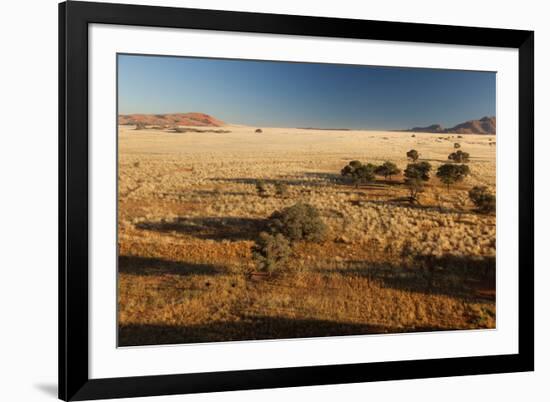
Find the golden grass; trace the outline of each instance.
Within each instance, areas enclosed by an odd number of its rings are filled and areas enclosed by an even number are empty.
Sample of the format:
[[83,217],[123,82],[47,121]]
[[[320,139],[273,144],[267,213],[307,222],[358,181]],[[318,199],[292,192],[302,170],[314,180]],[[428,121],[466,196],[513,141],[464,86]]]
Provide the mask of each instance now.
[[[467,198],[467,189],[480,184],[495,188],[495,148],[489,145],[488,136],[466,136],[458,141],[472,157],[470,178],[448,191],[433,178],[420,200],[422,205],[412,206],[403,199],[408,194],[399,175],[389,182],[381,181],[357,189],[341,180],[339,170],[352,158],[378,164],[389,159],[403,169],[407,164],[405,152],[414,147],[435,167],[445,162],[457,139],[446,135],[370,132],[343,132],[265,128],[260,135],[246,127],[230,127],[231,133],[202,133],[170,134],[152,130],[133,131],[120,126],[119,143],[119,344],[126,345],[198,342],[433,330],[495,328],[495,217],[475,213]],[[254,269],[249,249],[265,218],[276,210],[301,200],[318,207],[331,232],[323,245],[299,243],[287,270],[266,280],[249,275]],[[264,179],[271,193],[267,198],[256,195],[255,180]],[[288,196],[275,197],[274,182],[287,183]]]

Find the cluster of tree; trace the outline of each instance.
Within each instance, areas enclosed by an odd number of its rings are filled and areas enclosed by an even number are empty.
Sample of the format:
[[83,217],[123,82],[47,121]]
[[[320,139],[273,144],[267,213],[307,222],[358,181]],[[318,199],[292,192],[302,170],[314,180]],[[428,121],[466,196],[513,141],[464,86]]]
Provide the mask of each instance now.
[[[410,197],[411,202],[417,202],[419,193],[423,192],[423,187],[425,182],[429,181],[430,177],[431,165],[427,162],[422,162],[416,163],[420,153],[413,149],[406,153],[407,158],[415,162],[408,165],[404,172],[405,179],[405,183],[409,189]],[[470,155],[466,152],[458,150],[449,155],[448,159],[456,163],[461,163],[460,165],[447,163],[438,167],[436,175],[442,183],[446,184],[449,191],[451,185],[463,181],[465,177],[470,174],[470,170],[468,166],[462,163],[468,162]],[[454,147],[459,148],[461,144],[455,143]]]
[[[409,198],[411,203],[418,202],[418,195],[423,192],[425,183],[430,180],[430,174],[432,167],[430,163],[426,161],[417,162],[420,155],[416,149],[411,149],[406,154],[407,158],[413,162],[409,163],[404,171],[404,182],[409,191]],[[341,176],[350,177],[356,186],[362,183],[368,183],[374,181],[376,175],[382,176],[386,179],[390,178],[394,175],[399,174],[400,170],[395,163],[388,161],[378,166],[369,163],[365,164],[357,160],[353,160],[341,170]],[[446,184],[449,191],[451,185],[463,181],[465,177],[470,174],[470,170],[468,166],[464,164],[447,163],[438,167],[436,174],[442,183]],[[450,159],[456,162],[465,162],[469,161],[469,154],[459,150],[448,156]]]
[[375,170],[376,166],[370,163],[364,164],[357,160],[353,160],[341,170],[341,175],[346,177],[350,177],[357,188],[360,183],[366,183],[374,181],[375,177]]
[[345,177],[350,177],[355,185],[357,186],[362,183],[368,183],[374,181],[376,175],[384,177],[386,179],[391,179],[392,176],[400,173],[400,170],[395,163],[388,161],[385,162],[381,165],[377,166],[370,163],[364,164],[357,160],[353,160],[341,170],[341,175]]
[[[326,239],[328,228],[322,219],[318,210],[310,204],[300,202],[291,206],[275,212],[268,218],[266,226],[268,231],[261,232],[251,250],[256,266],[260,271],[271,273],[285,267],[292,252],[293,245],[299,241],[320,242]],[[424,191],[425,183],[429,182],[432,169],[431,163],[424,161],[417,162],[419,155],[416,150],[410,150],[406,155],[411,161],[403,172],[404,176],[404,182],[409,191],[409,198],[411,203],[418,202],[419,194]],[[394,163],[388,161],[378,166],[369,163],[364,165],[359,161],[353,160],[341,170],[341,175],[351,177],[356,184],[373,181],[376,175],[388,178],[401,172]],[[450,163],[439,165],[436,175],[442,183],[446,184],[448,189],[453,184],[463,181],[471,172],[466,164]],[[496,206],[496,197],[484,186],[474,186],[467,194],[480,213],[494,213]],[[267,185],[262,179],[256,182],[257,193],[264,197],[268,192]],[[275,188],[277,194],[286,194],[287,188],[284,183],[277,182]]]
[[300,202],[291,206],[275,212],[268,218],[267,223],[268,232],[261,232],[259,236],[252,248],[252,255],[256,265],[259,270],[264,272],[271,273],[285,267],[292,252],[292,245],[298,241],[320,242],[325,239],[328,231],[328,227],[323,221],[318,210],[313,206],[309,204]]

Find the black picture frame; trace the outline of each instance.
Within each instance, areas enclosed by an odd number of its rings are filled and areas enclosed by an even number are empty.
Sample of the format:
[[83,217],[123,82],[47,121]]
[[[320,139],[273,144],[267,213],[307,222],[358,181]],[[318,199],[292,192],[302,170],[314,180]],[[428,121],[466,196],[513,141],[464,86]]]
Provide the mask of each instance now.
[[[65,400],[82,400],[283,387],[481,374],[534,371],[534,32],[514,30],[283,15],[70,1],[59,5],[59,398]],[[89,379],[88,322],[88,212],[88,25],[92,23],[157,27],[186,28],[221,31],[313,36],[514,48],[519,50],[519,262],[519,342],[517,354],[302,367],[97,379]]]

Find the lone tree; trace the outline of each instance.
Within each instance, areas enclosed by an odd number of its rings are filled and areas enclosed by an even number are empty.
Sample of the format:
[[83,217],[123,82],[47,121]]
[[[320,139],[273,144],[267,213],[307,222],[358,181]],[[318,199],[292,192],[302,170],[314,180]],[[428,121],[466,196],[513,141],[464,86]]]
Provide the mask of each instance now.
[[454,143],[454,148],[457,149],[461,147],[460,143]]
[[424,191],[424,183],[428,181],[430,178],[429,174],[431,170],[431,165],[426,161],[418,163],[408,164],[404,172],[405,179],[404,181],[409,191],[409,200],[411,203],[418,202],[418,198],[420,193]]
[[273,235],[280,234],[284,236],[291,242],[296,241],[303,240],[315,242],[319,242],[325,239],[328,228],[321,218],[319,211],[313,206],[309,204],[300,202],[290,207],[285,208],[279,211],[275,211],[268,219],[268,228]]
[[412,161],[415,162],[418,160],[419,156],[419,154],[417,150],[411,149],[406,154],[407,158]]
[[470,170],[468,166],[463,164],[462,165],[452,164],[444,164],[439,167],[436,174],[439,179],[443,183],[447,185],[447,189],[449,192],[450,185],[459,182],[463,181],[466,176],[470,174]]
[[341,170],[341,175],[344,176],[351,176],[357,168],[358,168],[363,165],[362,164],[361,162],[357,160],[352,160],[354,161],[350,161],[348,165],[347,165],[342,169]]
[[383,176],[387,181],[388,177],[391,180],[392,175],[397,175],[400,171],[400,170],[395,163],[389,161],[385,161],[382,165],[376,167],[375,170],[375,174],[381,176]]
[[470,154],[461,150],[459,150],[450,154],[449,153],[448,159],[454,161],[452,162],[461,163],[465,163],[469,162]]
[[404,172],[405,178],[418,178],[424,181],[428,181],[430,177],[429,174],[432,168],[429,162],[424,161],[418,163],[408,164]]
[[374,181],[375,177],[375,171],[376,167],[370,163],[363,165],[359,160],[354,160],[344,167],[341,171],[342,176],[351,177],[354,184],[358,187],[360,183],[366,183]]
[[257,194],[262,197],[263,197],[267,196],[268,192],[267,185],[264,180],[259,180],[255,183]]
[[470,199],[474,204],[477,208],[479,212],[486,213],[491,213],[495,212],[496,208],[496,198],[494,194],[490,193],[486,186],[474,186],[468,193]]
[[283,268],[286,264],[291,253],[291,248],[288,240],[283,235],[279,233],[272,235],[262,231],[251,249],[252,253],[252,257],[259,271],[266,272],[270,274]]

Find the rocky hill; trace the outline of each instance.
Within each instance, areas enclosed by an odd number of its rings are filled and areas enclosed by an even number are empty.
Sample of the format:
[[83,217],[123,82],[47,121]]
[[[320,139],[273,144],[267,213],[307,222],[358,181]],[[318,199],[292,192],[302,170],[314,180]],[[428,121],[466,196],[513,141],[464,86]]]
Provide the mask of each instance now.
[[478,120],[471,120],[457,125],[451,128],[445,128],[439,124],[435,124],[425,127],[416,127],[404,131],[417,132],[440,133],[472,134],[496,134],[496,117],[489,117],[485,116]]
[[140,123],[149,126],[188,126],[211,127],[218,127],[226,125],[223,121],[217,119],[212,116],[202,113],[191,112],[191,113],[154,114],[134,114],[118,115],[118,124],[125,125],[134,125]]

